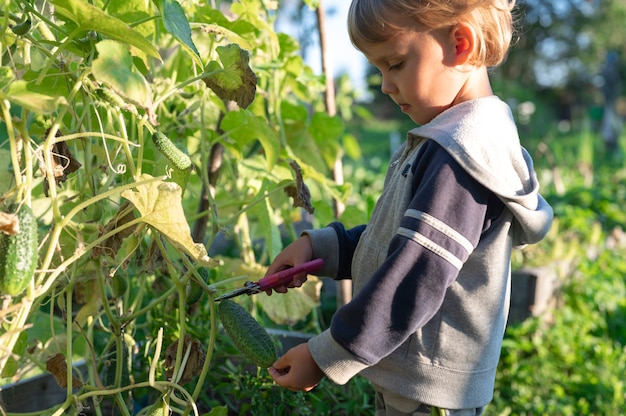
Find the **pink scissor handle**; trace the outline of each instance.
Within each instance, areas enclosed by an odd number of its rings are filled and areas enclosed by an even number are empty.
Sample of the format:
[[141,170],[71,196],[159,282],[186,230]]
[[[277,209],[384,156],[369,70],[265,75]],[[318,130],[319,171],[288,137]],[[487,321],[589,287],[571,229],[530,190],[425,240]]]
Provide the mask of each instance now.
[[256,283],[259,287],[259,291],[265,291],[279,286],[283,286],[289,284],[295,275],[306,272],[307,273],[318,270],[324,266],[324,262],[323,259],[315,259],[313,260],[275,273],[261,279]]

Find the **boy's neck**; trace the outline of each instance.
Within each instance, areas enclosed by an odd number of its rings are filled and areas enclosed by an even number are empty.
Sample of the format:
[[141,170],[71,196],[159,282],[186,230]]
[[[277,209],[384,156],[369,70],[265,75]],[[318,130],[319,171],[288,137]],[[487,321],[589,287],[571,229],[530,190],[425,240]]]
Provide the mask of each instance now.
[[478,98],[487,97],[493,95],[493,92],[489,78],[487,69],[485,66],[476,68],[468,72],[468,77],[454,100],[453,105],[459,104],[463,102]]

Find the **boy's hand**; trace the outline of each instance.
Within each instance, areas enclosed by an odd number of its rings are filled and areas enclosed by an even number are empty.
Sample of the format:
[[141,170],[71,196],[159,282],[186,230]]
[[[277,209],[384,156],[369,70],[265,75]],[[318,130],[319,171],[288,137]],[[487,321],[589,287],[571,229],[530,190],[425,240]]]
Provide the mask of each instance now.
[[[309,237],[305,235],[296,240],[279,253],[267,270],[265,276],[269,275],[294,266],[310,261],[313,255],[311,242]],[[274,288],[273,291],[280,293],[286,293],[289,288],[300,287],[307,279],[307,273],[301,273],[294,276],[291,283],[287,285]],[[270,296],[272,293],[272,289],[265,292]]]
[[269,369],[269,373],[275,382],[281,386],[293,391],[310,391],[319,384],[324,374],[313,359],[307,344],[303,343],[289,350],[272,365]]

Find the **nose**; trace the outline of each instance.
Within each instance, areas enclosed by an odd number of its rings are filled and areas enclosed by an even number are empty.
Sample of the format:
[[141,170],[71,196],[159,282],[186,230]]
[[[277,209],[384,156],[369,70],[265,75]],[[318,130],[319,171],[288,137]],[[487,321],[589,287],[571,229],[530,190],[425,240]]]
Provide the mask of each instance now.
[[397,92],[397,89],[395,85],[389,78],[390,77],[385,77],[383,74],[382,79],[381,86],[381,90],[383,94],[390,95]]

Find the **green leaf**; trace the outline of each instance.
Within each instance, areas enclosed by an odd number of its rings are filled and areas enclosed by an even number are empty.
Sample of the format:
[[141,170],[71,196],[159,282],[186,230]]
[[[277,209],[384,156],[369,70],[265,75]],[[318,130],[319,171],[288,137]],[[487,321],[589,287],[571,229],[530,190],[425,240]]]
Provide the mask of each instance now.
[[163,0],[162,7],[162,20],[166,30],[178,40],[185,51],[189,53],[196,63],[201,67],[204,67],[199,53],[192,39],[190,26],[188,20],[182,7],[176,0]]
[[14,75],[12,70],[8,67],[4,66],[0,67],[0,89],[1,89],[9,85],[12,80],[14,79]]
[[359,160],[362,158],[362,154],[360,146],[355,136],[351,134],[347,134],[343,136],[343,147],[345,151],[347,156],[354,160]]
[[255,74],[249,66],[249,57],[248,52],[242,49],[237,44],[231,44],[226,46],[220,46],[216,49],[221,61],[221,67],[218,62],[212,61],[208,64],[205,70],[207,76],[203,79],[206,85],[214,91],[221,99],[235,101],[240,108],[246,108],[251,104],[255,97],[256,91],[257,78]]
[[[263,236],[264,243],[264,247],[267,251],[269,258],[273,259],[278,255],[283,248],[279,229],[274,219],[274,215],[270,201],[268,197],[264,197],[263,201],[255,205],[251,210],[251,214],[254,215],[258,223],[258,234]],[[262,195],[264,195],[269,185],[272,185],[265,179],[261,192]]]
[[155,32],[156,28],[155,19],[150,18],[154,16],[153,3],[142,0],[109,0],[106,9],[107,13],[129,24],[133,29],[141,34],[147,39],[151,39]]
[[55,7],[55,12],[60,14],[73,21],[80,29],[96,31],[110,38],[136,47],[151,56],[160,60],[162,60],[156,48],[143,36],[126,23],[119,19],[109,15],[102,10],[97,8],[85,1],[77,0],[51,0]]
[[210,412],[203,415],[204,416],[227,416],[228,414],[228,407],[226,406],[220,406],[218,407],[213,407]]
[[49,114],[57,110],[60,105],[67,105],[67,100],[62,96],[49,95],[46,86],[38,85],[34,82],[27,82],[22,80],[18,80],[10,84],[7,89],[6,94],[0,91],[0,98],[8,100],[23,107],[28,109],[34,113]]
[[[11,153],[9,149],[0,148],[0,160],[7,162],[3,162],[4,167],[0,171],[0,194],[4,194],[11,186],[14,180],[13,173],[13,169],[9,170],[9,162],[11,159]],[[3,130],[6,126],[4,122],[0,122],[0,126]],[[4,141],[2,135],[0,135],[0,141]]]
[[306,122],[308,118],[308,111],[306,107],[307,106],[294,104],[287,101],[282,101],[280,105],[281,111],[281,115],[284,120],[292,120],[297,121]]
[[339,137],[343,134],[345,127],[341,119],[336,116],[331,116],[327,113],[323,112],[316,112],[312,117],[309,129],[310,134],[316,141],[319,145],[327,145],[329,142],[336,143]]
[[319,7],[321,0],[304,0],[305,4],[311,8],[311,9],[315,9]]
[[250,143],[255,140],[259,140],[265,152],[267,170],[270,171],[277,162],[280,149],[280,141],[265,119],[259,116],[256,116],[247,110],[242,109],[227,113],[221,123],[221,128],[240,146]]
[[105,40],[97,43],[98,57],[93,61],[92,68],[92,73],[97,80],[109,86],[117,93],[133,104],[145,108],[150,108],[152,105],[152,94],[150,86],[144,77],[135,66],[129,50],[121,43],[111,40]]
[[218,10],[208,6],[198,7],[199,20],[211,23],[207,24],[202,24],[202,31],[206,33],[213,34],[217,37],[223,37],[231,42],[236,43],[244,49],[251,50],[254,48],[257,40],[256,34],[257,28],[245,20],[237,19],[233,21],[228,19]]
[[337,157],[343,152],[339,144],[339,140],[343,133],[345,128],[342,120],[336,116],[331,116],[327,113],[317,112],[312,117],[308,130],[309,134],[313,137],[328,167],[333,166]]

